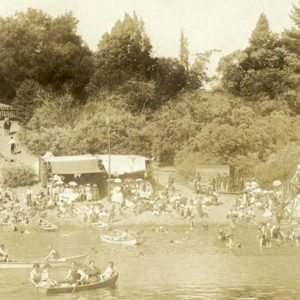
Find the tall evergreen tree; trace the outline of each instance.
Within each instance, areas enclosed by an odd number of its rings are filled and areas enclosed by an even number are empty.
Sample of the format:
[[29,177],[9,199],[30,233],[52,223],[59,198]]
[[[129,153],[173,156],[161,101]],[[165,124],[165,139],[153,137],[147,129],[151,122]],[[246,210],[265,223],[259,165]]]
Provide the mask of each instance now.
[[268,40],[270,36],[271,32],[269,27],[269,23],[267,18],[265,14],[263,13],[262,13],[259,18],[256,25],[255,29],[253,31],[249,40],[251,46],[256,48],[263,47]]
[[189,69],[189,57],[188,42],[186,37],[184,34],[183,30],[181,31],[180,40],[180,45],[179,60],[182,66],[184,66],[185,69],[188,73]]

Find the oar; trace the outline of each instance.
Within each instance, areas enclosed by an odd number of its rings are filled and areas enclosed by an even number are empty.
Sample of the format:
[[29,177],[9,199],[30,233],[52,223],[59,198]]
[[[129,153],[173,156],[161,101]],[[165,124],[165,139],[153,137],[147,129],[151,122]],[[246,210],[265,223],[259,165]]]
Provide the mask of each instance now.
[[78,281],[77,281],[73,289],[71,294],[75,294],[73,293],[75,292],[77,287],[79,283]]

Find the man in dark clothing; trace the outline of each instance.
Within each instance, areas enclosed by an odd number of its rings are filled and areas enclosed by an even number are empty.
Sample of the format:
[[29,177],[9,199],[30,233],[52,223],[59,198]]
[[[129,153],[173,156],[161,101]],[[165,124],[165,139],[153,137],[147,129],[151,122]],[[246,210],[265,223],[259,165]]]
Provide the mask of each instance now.
[[11,126],[11,120],[10,122],[9,118],[5,118],[3,125],[4,129],[4,131],[5,135],[9,135]]

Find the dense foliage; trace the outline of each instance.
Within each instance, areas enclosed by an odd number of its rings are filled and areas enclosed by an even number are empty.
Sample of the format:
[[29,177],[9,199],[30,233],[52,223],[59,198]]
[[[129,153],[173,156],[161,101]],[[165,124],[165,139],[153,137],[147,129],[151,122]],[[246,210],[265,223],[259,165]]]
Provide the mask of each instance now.
[[31,79],[36,81],[45,86],[50,85],[57,89],[67,85],[71,88],[73,93],[78,96],[83,96],[82,92],[90,77],[92,69],[92,65],[91,52],[76,33],[77,20],[69,13],[59,17],[53,18],[39,10],[29,9],[26,13],[17,13],[13,16],[4,19],[0,18],[0,95],[2,99],[10,100],[14,97],[21,82],[27,79]]
[[[117,22],[109,33],[104,34],[99,43],[98,50],[93,55],[92,67],[87,63],[88,71],[84,71],[79,81],[73,81],[85,85],[90,75],[86,90],[88,96],[84,105],[72,88],[53,71],[48,77],[50,86],[40,78],[32,76],[18,77],[20,83],[15,87],[16,95],[13,102],[24,124],[20,137],[23,142],[31,152],[41,155],[48,151],[58,154],[104,153],[108,151],[109,126],[111,130],[111,147],[113,153],[148,155],[165,164],[174,164],[181,175],[186,178],[191,178],[195,173],[196,165],[213,163],[233,165],[239,178],[255,177],[266,186],[276,178],[287,179],[291,177],[297,163],[300,152],[299,114],[300,110],[299,85],[300,81],[300,7],[295,6],[291,14],[296,27],[286,30],[281,34],[275,34],[270,30],[267,18],[264,14],[261,15],[249,39],[249,45],[246,49],[238,50],[221,59],[219,65],[220,85],[211,91],[205,91],[201,88],[209,79],[206,72],[206,65],[210,56],[216,49],[197,54],[193,62],[189,59],[188,43],[183,31],[180,36],[179,58],[154,57],[151,51],[152,47],[143,23],[134,13],[132,17],[126,14],[124,20]],[[89,61],[90,55],[81,44],[81,58]],[[74,28],[73,16],[65,15],[69,28]],[[65,29],[63,16],[61,22],[61,34]],[[48,18],[40,12],[34,12],[42,18]],[[62,58],[69,60],[68,50]],[[71,35],[77,43],[77,35]],[[57,88],[56,80],[62,86]],[[52,70],[50,66],[44,72]],[[66,64],[59,64],[63,69]]]
[[2,167],[1,169],[2,183],[6,186],[11,187],[26,186],[31,185],[35,183],[37,179],[37,177],[32,167],[30,166],[14,162],[15,163],[9,163]]

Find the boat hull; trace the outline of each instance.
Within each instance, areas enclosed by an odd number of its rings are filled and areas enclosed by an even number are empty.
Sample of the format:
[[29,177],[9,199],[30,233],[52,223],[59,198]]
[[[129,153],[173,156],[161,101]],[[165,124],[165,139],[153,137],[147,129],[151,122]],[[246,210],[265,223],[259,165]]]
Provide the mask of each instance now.
[[101,240],[106,243],[116,244],[127,245],[137,245],[141,243],[142,242],[134,238],[127,239],[123,239],[116,237],[115,237],[108,235],[100,235]]
[[51,225],[47,226],[39,226],[40,229],[44,231],[52,232],[57,230],[59,228],[55,225]]
[[118,274],[117,272],[114,276],[108,279],[103,282],[98,282],[85,285],[78,285],[75,289],[74,286],[64,287],[53,287],[49,288],[41,287],[37,288],[41,291],[46,293],[47,295],[56,294],[80,292],[81,291],[97,289],[101,288],[105,288],[115,284],[118,278]]
[[70,264],[70,263],[82,260],[88,256],[86,255],[76,255],[78,256],[65,257],[58,259],[50,259],[46,261],[40,260],[41,261],[36,260],[38,261],[10,262],[0,262],[0,269],[25,269],[32,268],[33,264],[38,263],[42,265],[47,263],[51,265],[51,267],[63,267]]

